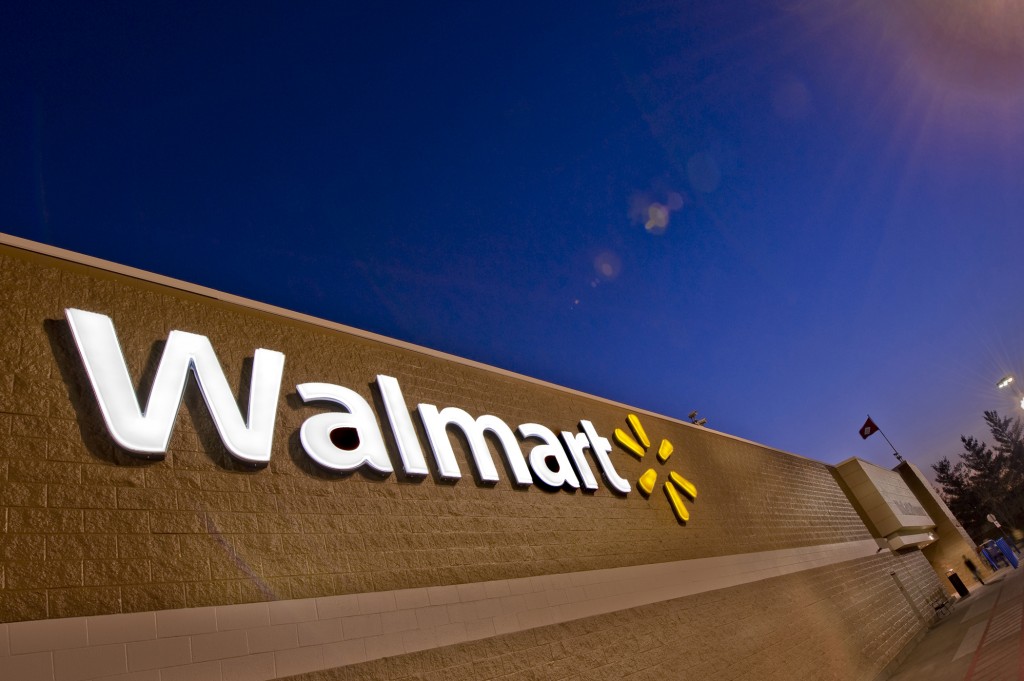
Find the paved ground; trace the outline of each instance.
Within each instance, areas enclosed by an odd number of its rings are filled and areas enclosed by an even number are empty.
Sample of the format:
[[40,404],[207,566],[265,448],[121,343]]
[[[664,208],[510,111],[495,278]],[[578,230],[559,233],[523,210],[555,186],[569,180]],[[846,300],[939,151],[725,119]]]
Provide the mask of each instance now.
[[984,586],[976,585],[969,597],[956,603],[934,628],[930,630],[888,681],[1024,681],[1024,573],[1023,566],[1016,570],[1005,568],[996,573]]

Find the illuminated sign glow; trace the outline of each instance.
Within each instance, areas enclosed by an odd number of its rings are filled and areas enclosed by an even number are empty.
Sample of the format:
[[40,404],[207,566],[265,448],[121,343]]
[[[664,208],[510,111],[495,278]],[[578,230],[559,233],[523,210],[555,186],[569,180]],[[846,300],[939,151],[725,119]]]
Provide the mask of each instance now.
[[283,353],[262,349],[256,350],[254,357],[247,419],[243,419],[210,342],[206,337],[180,331],[171,331],[159,363],[148,402],[144,410],[140,408],[112,322],[108,316],[69,308],[66,315],[104,419],[113,439],[123,448],[144,458],[164,458],[190,369],[195,377],[218,432],[228,451],[239,460],[256,465],[266,465],[270,460],[273,431],[284,360]]
[[[132,455],[148,459],[161,459],[165,455],[190,372],[195,378],[222,441],[232,456],[253,466],[269,464],[285,358],[281,352],[257,348],[254,355],[247,416],[242,415],[211,344],[207,337],[175,330],[168,336],[145,409],[140,406],[112,321],[106,315],[74,309],[65,310],[73,336],[108,431],[115,442]],[[611,490],[626,496],[632,484],[618,474],[609,456],[613,446],[586,419],[579,421],[579,432],[556,432],[538,423],[524,423],[514,430],[496,416],[486,414],[475,418],[460,408],[419,404],[416,409],[439,475],[452,481],[463,477],[449,437],[449,429],[460,429],[469,445],[469,455],[479,481],[495,485],[500,477],[485,436],[488,432],[496,438],[516,486],[525,487],[536,482],[550,488],[596,490],[599,486],[585,454],[589,450]],[[334,384],[310,382],[295,386],[302,403],[328,403],[342,409],[310,416],[300,427],[299,439],[306,454],[325,469],[347,472],[366,467],[386,477],[394,471],[376,415],[367,400],[351,389]],[[375,382],[405,476],[424,477],[429,473],[424,452],[397,379],[379,374]],[[526,457],[521,443],[534,443]],[[335,438],[339,432],[347,435],[341,442]]]
[[[106,315],[67,308],[67,320],[107,428],[115,442],[132,455],[147,459],[162,459],[166,453],[189,376],[193,374],[222,441],[231,456],[256,467],[269,464],[285,359],[281,352],[258,348],[254,354],[247,414],[243,417],[211,344],[205,336],[174,330],[168,336],[145,409],[140,406],[112,321]],[[555,432],[540,423],[523,423],[514,430],[497,416],[485,414],[475,418],[461,408],[418,404],[416,409],[440,478],[455,481],[463,477],[448,432],[454,428],[463,432],[478,481],[492,485],[501,480],[485,434],[493,435],[516,486],[525,487],[537,483],[551,489],[599,489],[587,456],[589,450],[609,488],[622,496],[631,492],[631,483],[618,474],[609,456],[613,446],[586,419],[579,421],[579,432]],[[366,467],[385,477],[395,472],[376,415],[369,402],[357,392],[335,384],[311,382],[297,385],[295,390],[304,404],[327,403],[341,409],[309,416],[300,426],[299,439],[306,454],[323,468],[346,473]],[[425,454],[398,381],[393,376],[377,375],[375,383],[404,475],[420,479],[430,474]],[[696,501],[696,486],[672,470],[663,486],[677,520],[684,525],[690,516],[682,498]],[[617,427],[612,435],[618,445],[641,461],[652,444],[637,415],[628,414],[627,421],[631,434]],[[649,499],[659,474],[651,467],[637,480],[637,489]],[[673,452],[672,443],[662,438],[656,457],[664,465]],[[534,443],[526,456],[521,444]]]

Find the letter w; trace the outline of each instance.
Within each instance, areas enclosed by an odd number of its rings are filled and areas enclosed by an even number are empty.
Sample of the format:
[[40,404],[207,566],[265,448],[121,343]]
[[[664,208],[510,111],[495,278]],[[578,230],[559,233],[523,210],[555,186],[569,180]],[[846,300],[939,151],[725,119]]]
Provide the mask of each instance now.
[[141,409],[111,319],[105,315],[74,309],[65,309],[69,324],[108,429],[116,442],[125,449],[152,458],[161,458],[167,449],[190,369],[194,374],[205,402],[224,445],[234,457],[251,464],[264,465],[269,463],[284,360],[283,353],[264,349],[255,350],[250,388],[248,418],[244,420],[208,337],[175,330],[170,333],[160,360],[145,413]]

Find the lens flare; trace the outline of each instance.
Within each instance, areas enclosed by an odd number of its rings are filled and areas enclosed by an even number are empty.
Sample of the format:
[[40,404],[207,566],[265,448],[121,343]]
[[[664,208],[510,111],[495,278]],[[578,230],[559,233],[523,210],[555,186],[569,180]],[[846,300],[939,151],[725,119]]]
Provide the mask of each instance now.
[[607,280],[611,280],[617,278],[621,271],[622,267],[621,260],[618,255],[611,251],[603,251],[596,256],[594,260],[594,268],[601,277]]

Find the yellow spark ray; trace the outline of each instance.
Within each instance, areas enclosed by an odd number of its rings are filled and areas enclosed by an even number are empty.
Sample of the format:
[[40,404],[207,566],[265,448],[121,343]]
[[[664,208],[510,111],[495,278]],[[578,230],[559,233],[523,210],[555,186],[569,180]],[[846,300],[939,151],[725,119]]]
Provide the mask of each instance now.
[[622,430],[618,428],[616,428],[613,435],[615,441],[636,456],[642,459],[645,453],[645,451],[635,440]]
[[648,469],[640,478],[638,481],[638,485],[647,497],[652,493],[657,479],[657,472],[653,469]]
[[681,498],[672,485],[667,482],[663,486],[677,519],[682,523],[689,521],[689,514]]
[[670,457],[674,450],[671,442],[666,439],[662,439],[657,454],[658,459],[663,463]]
[[645,449],[649,448],[651,443],[649,438],[643,428],[637,416],[633,414],[627,414],[627,420],[633,432]]
[[671,470],[670,475],[670,480],[682,490],[691,500],[695,500],[697,493],[696,487],[692,483],[675,472]]
[[[674,471],[669,471],[669,480],[664,483],[663,487],[678,522],[685,525],[690,520],[690,514],[684,503],[684,497],[695,502],[697,491],[695,485]],[[638,417],[633,414],[627,414],[627,420],[632,436],[621,428],[615,428],[613,438],[622,448],[631,453],[639,459],[643,458],[651,443]],[[636,483],[637,487],[644,496],[649,498],[658,480],[658,473],[652,468],[648,468],[640,477]],[[664,437],[659,444],[656,456],[663,465],[674,452],[674,445]]]

